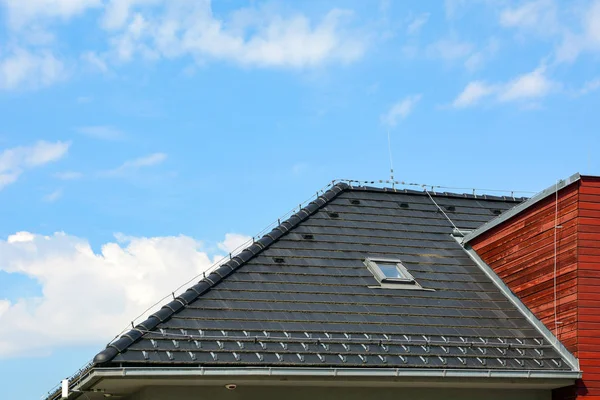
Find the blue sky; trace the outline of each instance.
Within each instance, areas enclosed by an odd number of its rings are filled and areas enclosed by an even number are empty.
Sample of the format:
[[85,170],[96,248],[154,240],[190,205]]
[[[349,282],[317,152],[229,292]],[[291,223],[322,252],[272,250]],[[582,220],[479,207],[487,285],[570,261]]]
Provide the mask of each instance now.
[[599,108],[600,104],[600,1],[376,1],[261,1],[67,0],[0,0],[0,289],[0,373],[8,399],[39,397],[87,361],[146,307],[209,266],[335,178],[387,180],[389,174],[388,135],[389,131],[396,180],[452,187],[538,191],[574,173],[600,174]]

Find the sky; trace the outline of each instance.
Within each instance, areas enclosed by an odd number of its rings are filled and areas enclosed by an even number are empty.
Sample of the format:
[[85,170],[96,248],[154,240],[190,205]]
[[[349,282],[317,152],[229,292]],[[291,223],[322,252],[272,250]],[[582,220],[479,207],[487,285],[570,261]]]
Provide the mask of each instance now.
[[450,191],[513,190],[527,196],[577,172],[600,175],[600,0],[472,1],[309,1],[61,0],[0,0],[0,376],[4,397],[17,400],[39,398],[86,363],[140,313],[206,269],[335,179],[388,180],[392,162],[395,180],[448,187]]

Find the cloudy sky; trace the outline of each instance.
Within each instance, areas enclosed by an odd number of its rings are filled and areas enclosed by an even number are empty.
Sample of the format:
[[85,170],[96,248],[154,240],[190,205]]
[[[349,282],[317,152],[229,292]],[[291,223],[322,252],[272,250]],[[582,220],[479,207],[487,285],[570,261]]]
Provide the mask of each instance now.
[[386,179],[389,175],[391,148],[396,180],[452,187],[538,191],[574,173],[600,174],[600,0],[474,1],[311,1],[71,0],[0,0],[0,377],[12,384],[2,390],[11,399],[38,398],[85,363],[143,310],[215,262],[335,178]]

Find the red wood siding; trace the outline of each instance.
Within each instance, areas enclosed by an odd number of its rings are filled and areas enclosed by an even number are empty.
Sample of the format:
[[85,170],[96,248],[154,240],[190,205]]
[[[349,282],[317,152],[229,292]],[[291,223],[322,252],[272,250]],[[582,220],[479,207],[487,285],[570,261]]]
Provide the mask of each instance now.
[[495,228],[474,239],[470,244],[487,264],[491,266],[510,288],[551,331],[555,332],[567,348],[576,355],[578,350],[577,323],[577,299],[578,214],[579,184],[575,183],[559,191],[558,196],[558,225],[562,227],[557,230],[557,330],[554,321],[554,229],[556,209],[556,197],[552,195]]
[[584,177],[558,192],[558,200],[557,261],[557,327],[554,322],[554,233],[556,197],[552,195],[475,239],[470,244],[480,255],[548,328],[553,331],[568,349],[579,359],[584,378],[573,387],[553,391],[553,400],[577,399],[600,400],[600,177]]
[[600,178],[583,177],[579,189],[578,246],[578,289],[579,297],[577,306],[578,322],[577,326],[579,351],[578,356],[583,374],[583,379],[586,395],[579,396],[588,400],[593,399],[600,399]]

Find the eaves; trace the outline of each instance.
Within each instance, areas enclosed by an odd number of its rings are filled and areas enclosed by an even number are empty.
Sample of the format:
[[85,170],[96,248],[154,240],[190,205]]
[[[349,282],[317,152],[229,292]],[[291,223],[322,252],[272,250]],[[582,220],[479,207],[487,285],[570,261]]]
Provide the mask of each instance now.
[[68,399],[75,399],[85,394],[88,399],[104,396],[117,388],[122,391],[128,387],[128,381],[132,391],[149,380],[156,386],[177,384],[188,385],[215,385],[234,382],[237,384],[271,386],[276,385],[338,386],[377,387],[381,386],[396,387],[415,387],[516,388],[552,389],[572,385],[576,379],[581,378],[581,371],[506,370],[435,369],[391,368],[314,368],[268,367],[230,368],[218,367],[183,368],[148,368],[124,367],[122,368],[92,368],[88,374],[71,387]]

